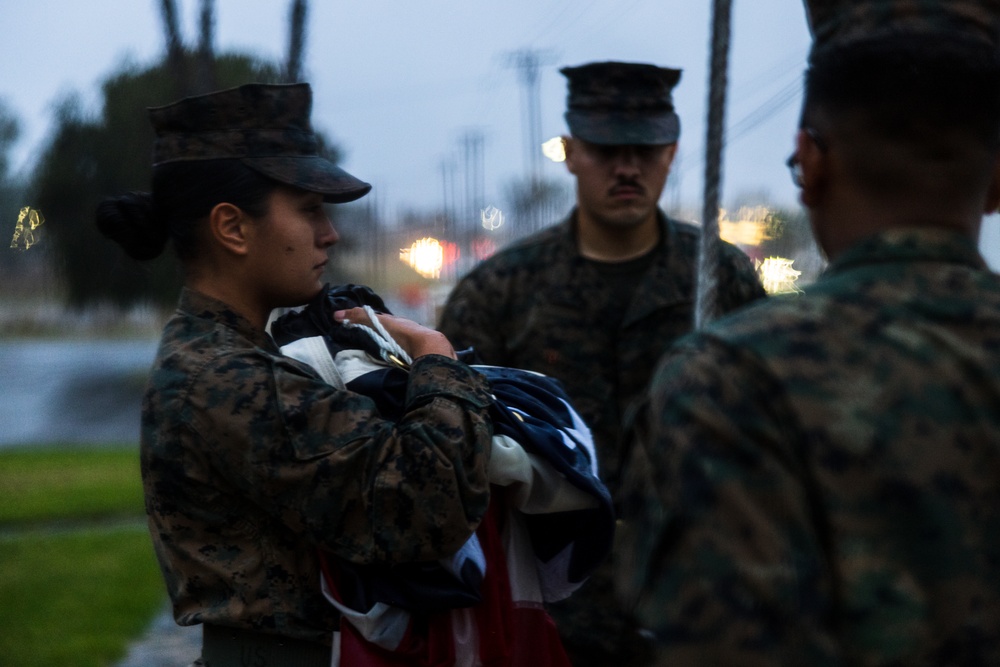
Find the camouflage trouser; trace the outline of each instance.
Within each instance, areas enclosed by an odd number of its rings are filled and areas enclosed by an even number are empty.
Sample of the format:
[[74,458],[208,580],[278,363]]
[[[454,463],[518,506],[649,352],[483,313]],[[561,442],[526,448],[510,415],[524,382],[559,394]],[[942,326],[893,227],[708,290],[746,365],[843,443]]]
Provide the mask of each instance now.
[[612,575],[613,568],[610,562],[606,562],[585,584],[568,599],[548,606],[548,610],[556,624],[564,647],[574,667],[636,667],[650,663],[653,657],[652,647],[648,639],[641,635],[626,613],[621,610],[614,594]]

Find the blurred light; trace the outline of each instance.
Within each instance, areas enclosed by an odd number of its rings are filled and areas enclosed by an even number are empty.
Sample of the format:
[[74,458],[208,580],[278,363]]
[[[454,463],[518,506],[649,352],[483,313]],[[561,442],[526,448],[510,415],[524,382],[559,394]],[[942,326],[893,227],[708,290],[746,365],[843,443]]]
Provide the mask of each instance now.
[[496,252],[497,246],[496,242],[490,238],[477,238],[472,245],[473,254],[477,261],[483,260],[491,256]]
[[504,222],[504,217],[503,212],[494,206],[492,205],[481,211],[481,216],[482,226],[489,231],[494,231],[502,226]]
[[10,246],[13,249],[26,250],[39,241],[34,231],[45,222],[45,218],[39,210],[28,207],[22,207],[19,212],[14,232]]
[[458,245],[454,243],[445,241],[441,243],[442,248],[443,262],[444,266],[450,266],[457,262],[461,254]]
[[735,219],[727,219],[727,212],[720,208],[719,233],[721,238],[726,241],[735,245],[750,247],[758,246],[768,238],[766,222],[772,214],[771,210],[764,206],[755,206],[751,207],[742,207],[736,212]]
[[407,306],[413,308],[421,306],[425,304],[427,299],[427,290],[425,286],[411,283],[402,285],[399,289],[398,293],[401,300]]
[[408,249],[401,249],[399,257],[419,274],[425,278],[438,279],[444,264],[444,249],[441,243],[436,239],[427,237],[417,240]]
[[547,141],[542,144],[542,153],[553,162],[564,162],[566,157],[565,154],[565,146],[562,137],[556,137]]
[[768,257],[762,262],[757,262],[757,270],[764,288],[769,294],[777,294],[801,291],[796,287],[796,282],[801,272],[792,268],[793,260],[779,257]]

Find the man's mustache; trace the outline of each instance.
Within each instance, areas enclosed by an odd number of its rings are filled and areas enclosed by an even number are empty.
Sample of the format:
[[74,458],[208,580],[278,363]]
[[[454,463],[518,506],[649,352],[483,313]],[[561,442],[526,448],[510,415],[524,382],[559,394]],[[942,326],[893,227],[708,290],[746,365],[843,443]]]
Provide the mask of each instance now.
[[631,190],[635,190],[641,194],[645,194],[646,188],[635,180],[620,180],[609,191],[612,195],[617,194],[622,190],[626,189]]

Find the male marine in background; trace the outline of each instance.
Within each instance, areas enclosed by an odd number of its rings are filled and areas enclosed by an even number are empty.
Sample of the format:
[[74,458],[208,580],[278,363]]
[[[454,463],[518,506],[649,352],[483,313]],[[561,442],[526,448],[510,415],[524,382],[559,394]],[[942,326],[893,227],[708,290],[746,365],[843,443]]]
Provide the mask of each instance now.
[[[620,464],[618,448],[623,415],[630,401],[647,383],[656,361],[673,340],[692,329],[699,228],[669,219],[657,206],[677,149],[680,126],[671,94],[681,71],[644,64],[603,62],[562,69],[569,83],[567,122],[571,135],[564,138],[567,170],[576,178],[576,206],[564,221],[522,240],[480,264],[454,287],[438,326],[459,349],[471,345],[484,363],[530,369],[559,379],[594,433],[602,477],[613,494],[617,491]],[[613,558],[571,598],[550,609],[574,665],[625,665],[643,653],[643,641],[628,628],[614,603],[612,580]],[[729,311],[765,295],[748,258],[736,248],[725,243],[718,269],[722,311]]]
[[988,269],[976,246],[983,216],[1000,204],[1000,0],[806,0],[813,36],[801,123],[791,163],[817,239],[831,262],[825,274],[801,295],[773,298],[716,322],[672,347],[655,374],[623,481],[619,582],[636,615],[658,642],[657,665],[1000,665],[1000,277]]

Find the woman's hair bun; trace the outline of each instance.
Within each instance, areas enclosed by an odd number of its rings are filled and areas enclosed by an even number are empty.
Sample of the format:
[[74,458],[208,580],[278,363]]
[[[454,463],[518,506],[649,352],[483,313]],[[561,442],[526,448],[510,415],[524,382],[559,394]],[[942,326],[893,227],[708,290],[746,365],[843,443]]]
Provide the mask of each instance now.
[[137,260],[148,260],[158,257],[163,251],[169,238],[166,223],[157,215],[151,194],[143,192],[130,192],[123,195],[107,198],[97,206],[95,219],[97,228],[103,235],[119,244],[129,256]]

